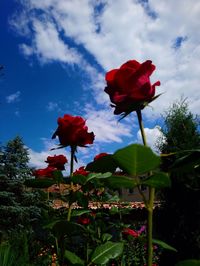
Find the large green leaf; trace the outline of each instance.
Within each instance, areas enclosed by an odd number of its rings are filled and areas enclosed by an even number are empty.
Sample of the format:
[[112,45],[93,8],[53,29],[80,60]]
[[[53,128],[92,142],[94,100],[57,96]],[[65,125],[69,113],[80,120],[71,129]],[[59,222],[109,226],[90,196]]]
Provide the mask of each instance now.
[[108,178],[107,178],[105,183],[108,187],[113,189],[124,188],[133,188],[137,186],[139,184],[137,180],[126,176],[120,175],[113,175]]
[[94,263],[98,265],[103,265],[107,263],[108,263],[109,260],[112,259],[116,258],[122,254],[123,250],[123,243],[119,242],[113,242],[109,241],[97,247],[92,255],[91,260]]
[[107,155],[105,156],[100,158],[90,163],[86,166],[86,170],[92,172],[101,173],[110,172],[114,172],[116,170],[117,166],[114,159],[113,159],[112,155]]
[[138,175],[143,174],[158,167],[160,164],[160,157],[155,154],[150,148],[139,144],[133,144],[118,150],[114,153],[113,157],[115,160],[117,165],[124,171],[129,174],[134,176]]
[[84,265],[84,261],[74,253],[70,252],[72,251],[66,250],[65,251],[64,256],[70,263],[70,264],[78,266],[82,266]]
[[47,188],[51,186],[56,183],[55,180],[51,179],[27,179],[26,181],[25,179],[24,185],[28,187],[37,188]]
[[169,175],[163,172],[156,172],[158,173],[153,173],[153,175],[151,175],[148,179],[141,181],[141,184],[143,184],[147,186],[157,188],[170,187],[171,183],[171,181]]
[[175,266],[200,266],[200,260],[186,260],[178,262]]
[[82,216],[80,215],[91,213],[91,210],[73,210],[71,216],[77,217],[78,216]]
[[152,243],[153,241],[153,243],[158,245],[165,249],[170,250],[176,252],[178,251],[173,247],[162,241],[161,240],[153,239]]

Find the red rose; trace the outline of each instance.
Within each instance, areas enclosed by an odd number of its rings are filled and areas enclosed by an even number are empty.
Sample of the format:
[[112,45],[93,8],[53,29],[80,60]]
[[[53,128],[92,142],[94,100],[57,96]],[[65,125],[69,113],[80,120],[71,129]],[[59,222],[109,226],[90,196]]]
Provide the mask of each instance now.
[[53,156],[48,156],[46,161],[49,165],[49,166],[57,168],[59,170],[63,170],[65,169],[64,164],[68,162],[67,158],[63,155],[55,155]]
[[130,235],[134,237],[138,237],[139,236],[137,232],[129,228],[124,228],[122,232],[123,234]]
[[150,76],[156,68],[152,63],[152,61],[148,60],[141,64],[134,60],[130,60],[124,64],[118,69],[114,69],[108,72],[107,73],[105,78],[107,83],[107,87],[105,88],[105,92],[109,94],[111,102],[112,102],[111,106],[115,108],[114,114],[129,113],[138,109],[143,109],[146,102],[151,102],[155,94],[155,87],[160,85],[160,81],[158,81],[151,86],[150,80]]
[[58,169],[54,168],[56,167],[52,167],[48,166],[47,168],[35,170],[33,173],[33,175],[37,178],[41,179],[44,178],[48,178],[46,177],[50,178],[53,178],[53,172]]
[[61,145],[66,146],[84,146],[87,144],[92,144],[94,140],[94,133],[92,132],[88,133],[88,128],[85,124],[85,120],[82,117],[78,116],[73,116],[66,114],[65,114],[63,118],[59,117],[58,120],[58,127],[54,134],[53,134],[52,138],[56,138],[57,135],[58,137]]
[[79,217],[78,219],[78,223],[83,225],[87,225],[90,224],[90,219],[86,217]]
[[86,176],[90,173],[89,172],[85,170],[84,166],[81,167],[74,172],[73,175],[82,175]]
[[110,154],[107,153],[101,153],[99,154],[94,157],[94,161],[99,159]]

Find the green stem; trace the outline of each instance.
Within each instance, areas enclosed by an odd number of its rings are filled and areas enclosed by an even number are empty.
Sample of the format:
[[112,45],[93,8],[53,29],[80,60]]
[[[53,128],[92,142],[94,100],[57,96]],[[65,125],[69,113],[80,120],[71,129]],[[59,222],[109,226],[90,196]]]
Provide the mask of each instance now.
[[146,137],[143,124],[142,118],[142,114],[140,109],[136,111],[138,119],[140,129],[143,142],[144,146],[149,146],[147,144]]
[[74,176],[73,175],[74,167],[74,157],[76,149],[76,147],[75,146],[71,146],[71,151],[70,166],[70,177]]
[[[71,146],[71,153],[70,168],[70,178],[72,178],[74,169],[74,157],[76,149],[76,147],[75,146]],[[67,221],[70,221],[71,220],[71,216],[72,208],[73,203],[72,202],[69,206],[67,218]],[[73,183],[71,180],[71,192],[69,193],[73,193]]]
[[[145,205],[146,205],[147,211],[147,266],[152,266],[153,256],[153,247],[152,242],[153,224],[153,211],[155,192],[155,188],[149,187],[149,198]],[[147,144],[146,137],[142,120],[142,114],[140,109],[139,108],[136,112],[137,114],[139,125],[141,133],[144,146],[148,146]]]

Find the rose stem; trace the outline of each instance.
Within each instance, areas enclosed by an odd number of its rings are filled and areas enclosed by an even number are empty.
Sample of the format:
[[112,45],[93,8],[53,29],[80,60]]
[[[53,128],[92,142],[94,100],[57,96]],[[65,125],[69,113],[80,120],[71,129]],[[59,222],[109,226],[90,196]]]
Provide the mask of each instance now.
[[[155,188],[149,187],[149,200],[146,205],[148,215],[147,218],[147,266],[152,266],[153,254],[152,238],[153,226],[153,209],[155,193]],[[142,120],[142,116],[141,109],[138,109],[136,112],[137,114],[139,125],[141,133],[144,146],[148,146],[147,143]]]
[[[72,146],[71,147],[71,152],[70,167],[70,177],[71,179],[73,175],[74,161],[74,156],[76,149],[76,147]],[[68,210],[67,221],[70,221],[71,219],[71,215],[72,207],[73,203],[70,204],[72,205],[70,205]],[[71,184],[70,190],[71,188],[71,193],[73,193],[73,184],[72,179],[70,184]]]

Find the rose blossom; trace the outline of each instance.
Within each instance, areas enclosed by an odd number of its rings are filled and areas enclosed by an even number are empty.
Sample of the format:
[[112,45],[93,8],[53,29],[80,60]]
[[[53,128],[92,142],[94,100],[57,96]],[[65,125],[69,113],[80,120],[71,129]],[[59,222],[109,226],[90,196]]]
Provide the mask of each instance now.
[[110,154],[107,153],[101,153],[99,154],[94,157],[94,161],[106,156]]
[[141,64],[135,60],[130,60],[124,64],[118,69],[114,69],[106,73],[106,77],[105,77],[107,84],[105,91],[109,96],[112,103],[114,103],[110,105],[115,108],[114,114],[129,113],[138,109],[143,109],[147,103],[152,101],[155,94],[155,87],[160,85],[160,81],[158,81],[152,85],[150,82],[150,77],[156,67],[152,63],[152,61],[148,60]]
[[87,225],[90,224],[90,219],[86,217],[79,217],[78,219],[78,223],[83,225]]
[[137,232],[129,228],[124,228],[122,232],[123,234],[130,235],[134,237],[138,237],[139,236]]
[[52,137],[54,139],[57,135],[58,137],[61,145],[64,146],[79,146],[83,147],[87,144],[92,144],[94,140],[94,133],[92,132],[88,133],[88,128],[85,124],[85,120],[82,117],[78,116],[73,116],[66,114],[65,114],[63,118],[61,117],[58,118],[58,127]]
[[74,172],[73,175],[82,175],[86,176],[90,173],[87,171],[86,171],[84,166],[81,167]]
[[46,161],[49,165],[49,166],[57,168],[59,170],[63,170],[65,169],[64,164],[68,162],[67,158],[63,155],[55,155],[53,156],[48,156]]
[[40,179],[48,177],[51,178],[53,178],[53,172],[56,170],[58,170],[54,167],[47,166],[49,167],[42,169],[38,169],[33,172],[33,174],[35,177]]

